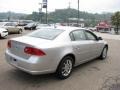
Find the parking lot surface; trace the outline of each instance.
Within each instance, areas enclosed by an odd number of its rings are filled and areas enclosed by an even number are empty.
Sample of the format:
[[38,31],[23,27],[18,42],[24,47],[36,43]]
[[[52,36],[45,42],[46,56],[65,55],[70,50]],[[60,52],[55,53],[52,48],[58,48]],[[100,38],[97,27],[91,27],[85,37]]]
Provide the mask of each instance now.
[[108,56],[106,60],[101,60],[97,59],[81,65],[75,68],[72,74],[68,79],[64,80],[59,80],[56,78],[55,78],[54,74],[44,75],[40,75],[34,76],[21,71],[11,66],[7,63],[6,62],[4,55],[7,44],[8,39],[26,34],[30,32],[31,31],[25,31],[23,34],[19,35],[17,34],[9,35],[7,39],[0,39],[0,90],[120,90],[120,40],[110,39],[107,38],[106,40],[107,40],[109,45],[109,49]]
[[120,35],[117,35],[109,33],[101,33],[95,32],[97,35],[102,37],[106,39],[111,39],[116,40],[120,40]]

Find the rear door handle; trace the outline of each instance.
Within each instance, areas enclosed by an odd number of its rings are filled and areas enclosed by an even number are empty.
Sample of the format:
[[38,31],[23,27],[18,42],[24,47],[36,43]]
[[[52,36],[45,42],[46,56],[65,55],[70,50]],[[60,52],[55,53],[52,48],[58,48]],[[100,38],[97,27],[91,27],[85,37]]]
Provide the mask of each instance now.
[[77,47],[74,49],[81,50],[79,49],[81,48]]

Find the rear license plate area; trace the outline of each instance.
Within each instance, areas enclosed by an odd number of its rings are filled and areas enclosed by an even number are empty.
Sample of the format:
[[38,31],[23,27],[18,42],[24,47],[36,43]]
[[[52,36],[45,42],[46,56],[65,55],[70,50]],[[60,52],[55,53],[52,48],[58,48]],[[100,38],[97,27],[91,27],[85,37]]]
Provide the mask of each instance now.
[[11,64],[17,65],[17,59],[16,59],[12,57],[10,57],[10,60]]

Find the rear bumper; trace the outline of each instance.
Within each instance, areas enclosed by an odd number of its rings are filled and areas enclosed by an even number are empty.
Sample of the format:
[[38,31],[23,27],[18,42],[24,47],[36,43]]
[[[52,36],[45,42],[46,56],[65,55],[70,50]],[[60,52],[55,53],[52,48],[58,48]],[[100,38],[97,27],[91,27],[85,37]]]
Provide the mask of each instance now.
[[47,67],[45,66],[49,65],[49,61],[48,63],[46,62],[43,61],[45,60],[40,60],[40,58],[35,58],[35,56],[33,60],[33,58],[31,58],[27,60],[20,57],[16,56],[15,55],[10,53],[8,49],[5,54],[6,59],[9,64],[21,70],[33,75],[42,74],[52,73],[55,72],[56,69],[54,68],[49,68],[49,66]]

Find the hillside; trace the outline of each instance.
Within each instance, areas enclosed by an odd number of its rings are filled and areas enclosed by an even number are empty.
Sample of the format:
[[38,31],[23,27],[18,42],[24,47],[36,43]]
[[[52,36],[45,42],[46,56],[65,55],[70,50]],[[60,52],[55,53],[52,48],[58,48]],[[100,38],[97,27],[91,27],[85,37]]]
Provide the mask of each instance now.
[[[68,18],[77,18],[78,16],[78,11],[75,9],[67,8],[69,9],[57,9],[53,12],[48,13],[48,22],[52,23],[61,22],[67,22]],[[92,25],[94,25],[100,21],[101,21],[105,20],[110,21],[112,14],[113,13],[96,14],[98,13],[94,14],[85,12],[81,12],[80,10],[79,14],[80,12],[80,18],[83,18],[88,26],[92,23]],[[0,13],[0,19],[8,19],[9,15],[11,17],[9,18],[16,19],[30,19],[35,21],[39,21],[40,19],[40,15],[38,12],[34,12],[31,14],[27,15],[27,14],[16,13],[10,12],[6,12],[8,13]],[[45,13],[40,14],[43,16],[42,17],[42,21],[44,24],[45,20]]]
[[0,19],[8,19],[9,16],[11,19],[20,19],[22,17],[26,16],[27,14],[18,13],[10,12],[1,12],[0,15]]
[[[62,21],[67,19],[68,18],[75,18],[76,17],[77,19],[78,15],[78,11],[74,9],[57,9],[59,10],[55,10],[55,12],[52,12],[49,14],[49,18],[53,18],[59,21],[59,20],[63,20]],[[85,12],[81,12],[80,10],[80,18],[82,18],[86,20],[92,20],[90,19],[99,20],[110,20],[110,16],[111,18],[112,13],[98,14],[93,14]]]

